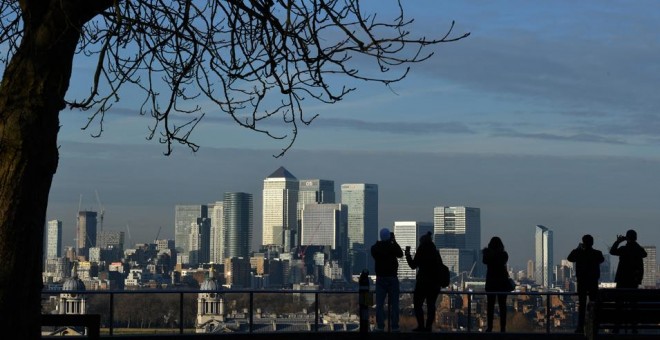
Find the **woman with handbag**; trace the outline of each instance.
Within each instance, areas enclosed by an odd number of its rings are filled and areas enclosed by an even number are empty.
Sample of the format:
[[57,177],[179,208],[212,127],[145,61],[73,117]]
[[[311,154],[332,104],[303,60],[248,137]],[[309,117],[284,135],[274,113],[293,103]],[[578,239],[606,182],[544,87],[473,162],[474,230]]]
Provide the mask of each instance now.
[[486,281],[485,288],[486,292],[494,292],[487,295],[487,327],[486,332],[492,332],[494,313],[494,307],[496,299],[499,307],[500,327],[500,332],[505,332],[506,328],[506,315],[507,309],[506,304],[507,294],[505,293],[513,290],[509,281],[509,275],[506,266],[508,259],[508,254],[505,250],[502,240],[498,236],[492,237],[487,247],[483,249],[482,255],[483,255],[482,261],[487,267]]

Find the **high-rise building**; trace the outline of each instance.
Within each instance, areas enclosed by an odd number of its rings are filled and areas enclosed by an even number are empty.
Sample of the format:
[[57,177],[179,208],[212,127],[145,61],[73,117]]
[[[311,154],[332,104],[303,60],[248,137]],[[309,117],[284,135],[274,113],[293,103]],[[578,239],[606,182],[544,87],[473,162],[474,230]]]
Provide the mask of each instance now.
[[348,234],[349,248],[352,249],[358,244],[365,248],[370,248],[378,240],[378,229],[379,225],[378,218],[378,188],[377,184],[357,183],[341,184],[341,203],[346,205],[348,209]]
[[297,205],[299,185],[297,178],[282,166],[265,179],[263,185],[262,236],[262,245],[281,247],[284,252],[288,252],[292,249],[292,244],[291,240],[293,232],[297,227]]
[[300,245],[301,212],[305,204],[316,203],[336,203],[335,198],[334,181],[330,180],[316,179],[305,179],[299,181],[299,185],[297,209],[297,227],[294,238],[294,246]]
[[434,221],[434,242],[439,249],[445,248],[450,249],[458,249],[460,258],[459,263],[458,273],[467,272],[476,277],[482,276],[483,272],[483,266],[479,258],[481,243],[481,229],[480,208],[461,206],[436,206],[433,211]]
[[[392,231],[394,232],[396,240],[404,251],[407,246],[411,247],[411,253],[413,257],[417,248],[419,245],[419,238],[428,232],[433,232],[434,227],[432,222],[404,221],[395,221]],[[416,275],[416,269],[411,269],[404,257],[399,259],[398,275],[399,279],[415,279]]]
[[348,183],[341,185],[341,203],[346,205],[348,209],[348,244],[350,256],[351,267],[350,272],[353,274],[359,274],[363,269],[367,269],[370,273],[374,273],[374,266],[373,259],[370,254],[370,248],[378,239],[379,222],[378,218],[379,210],[379,202],[378,185],[365,183]]
[[79,211],[78,213],[76,233],[76,249],[77,255],[87,258],[89,254],[88,251],[90,247],[96,247],[97,227],[97,212],[93,211]]
[[208,211],[211,225],[210,232],[210,261],[214,263],[224,263],[224,245],[225,241],[224,230],[224,202],[219,201],[208,205]]
[[210,220],[207,218],[199,218],[196,223],[191,223],[189,231],[190,233],[188,243],[189,248],[188,255],[188,264],[193,265],[197,265],[203,263],[210,263]]
[[656,287],[657,268],[656,251],[656,246],[642,246],[647,253],[647,257],[643,259],[644,269],[644,274],[643,279],[641,284],[644,288],[648,288],[655,289]]
[[317,204],[313,203],[304,205],[301,214],[302,227],[301,230],[301,246],[317,245],[318,246],[329,246],[334,250],[339,249],[346,251],[347,241],[346,231],[347,223],[347,206],[342,204],[331,204],[333,203]]
[[536,279],[534,277],[535,271],[534,267],[535,263],[534,261],[530,259],[527,263],[527,272],[526,274],[528,279],[532,280]]
[[549,289],[554,281],[553,278],[553,231],[542,225],[536,225],[535,230],[535,273],[534,277],[537,284]]
[[46,259],[53,259],[58,258],[62,256],[62,221],[58,220],[51,220],[47,222],[47,227],[46,254]]
[[191,226],[198,226],[202,219],[208,218],[208,205],[175,205],[175,246],[178,253],[183,256],[187,256],[189,251],[190,251],[189,242]]
[[253,232],[253,198],[252,194],[241,192],[228,192],[224,194],[223,202],[224,210],[223,218],[224,232],[224,258],[229,258],[240,257],[249,258],[251,247],[251,243]]
[[110,247],[115,247],[123,251],[124,245],[125,235],[123,231],[111,231],[105,230],[99,232],[97,236],[96,246],[102,249],[106,249]]

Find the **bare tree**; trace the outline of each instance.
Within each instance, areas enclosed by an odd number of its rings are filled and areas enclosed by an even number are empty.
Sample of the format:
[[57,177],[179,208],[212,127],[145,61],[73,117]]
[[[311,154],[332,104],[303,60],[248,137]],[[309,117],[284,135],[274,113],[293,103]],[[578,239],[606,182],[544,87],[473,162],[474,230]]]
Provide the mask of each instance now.
[[[423,61],[431,56],[424,47],[465,38],[468,34],[452,35],[453,23],[447,26],[447,33],[431,39],[412,35],[408,30],[412,21],[405,18],[401,4],[397,2],[399,15],[386,20],[362,10],[359,0],[85,0],[3,0],[0,5],[0,57],[4,70],[0,91],[0,264],[0,310],[13,312],[3,313],[0,325],[13,329],[24,339],[39,337],[42,238],[49,192],[58,161],[59,112],[66,108],[85,111],[90,115],[87,126],[95,137],[102,133],[105,116],[127,91],[141,90],[143,101],[138,113],[153,117],[148,136],[164,144],[168,155],[178,143],[197,151],[198,146],[191,137],[192,131],[206,114],[221,114],[241,126],[286,142],[278,156],[290,148],[296,138],[299,126],[308,124],[317,116],[304,113],[302,102],[307,98],[330,104],[339,101],[352,91],[351,87],[333,86],[335,80],[351,78],[387,84],[401,80],[407,75],[409,64]],[[75,57],[93,61],[97,68],[89,76],[89,94],[83,98],[66,98]],[[274,130],[266,122],[275,119],[288,128],[288,134]],[[213,102],[213,107],[202,107],[197,99]],[[371,73],[363,62],[376,66]]]

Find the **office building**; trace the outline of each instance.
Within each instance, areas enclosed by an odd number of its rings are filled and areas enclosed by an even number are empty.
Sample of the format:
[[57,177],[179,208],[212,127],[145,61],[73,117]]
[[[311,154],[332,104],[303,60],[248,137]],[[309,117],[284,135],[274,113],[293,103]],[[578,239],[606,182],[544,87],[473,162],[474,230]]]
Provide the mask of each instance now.
[[288,253],[291,250],[293,233],[297,228],[297,205],[299,185],[298,180],[287,170],[282,166],[265,179],[263,185],[262,236],[262,244],[265,246],[275,246]]
[[316,203],[336,203],[335,198],[334,181],[330,180],[316,179],[305,179],[299,181],[299,186],[297,208],[297,228],[294,234],[294,247],[300,245],[301,212],[305,204]]
[[340,249],[345,252],[348,240],[346,235],[347,221],[347,206],[342,204],[334,204],[330,203],[320,204],[306,204],[301,211],[301,246],[305,247],[310,245],[327,246],[334,250]]
[[208,211],[211,225],[210,230],[210,261],[214,263],[224,263],[224,252],[225,250],[224,245],[225,241],[224,228],[224,202],[219,201],[208,205]]
[[253,198],[252,194],[241,192],[228,192],[224,194],[223,201],[224,211],[223,215],[224,235],[224,258],[229,258],[240,257],[249,258],[251,249],[251,242],[253,234]]
[[348,244],[350,256],[351,267],[350,272],[353,274],[359,274],[363,269],[367,269],[370,273],[374,273],[374,266],[373,259],[370,254],[370,248],[378,239],[379,222],[378,218],[379,210],[379,194],[377,184],[359,183],[348,183],[341,185],[341,203],[346,205],[348,209]]
[[208,205],[175,205],[175,246],[178,254],[184,256],[188,256],[189,250],[190,252],[189,241],[191,230],[191,226],[197,226],[201,223],[201,219],[208,219]]
[[434,242],[439,249],[445,248],[450,249],[458,249],[460,258],[458,272],[469,272],[476,277],[483,276],[485,269],[479,258],[481,247],[481,229],[480,208],[461,206],[438,206],[433,209],[434,227]]
[[124,247],[125,233],[122,231],[112,231],[104,230],[99,232],[97,236],[97,240],[96,244],[98,248],[102,249],[106,249],[111,247],[120,249],[123,251]]
[[[413,257],[417,248],[419,245],[419,238],[428,232],[433,233],[434,225],[430,222],[406,221],[395,221],[392,231],[394,232],[397,243],[401,246],[402,250],[405,250],[408,245],[411,249],[411,253]],[[398,259],[399,263],[398,275],[399,279],[415,279],[416,275],[416,270],[411,268],[408,264],[405,257]]]
[[553,269],[554,265],[553,260],[553,231],[542,225],[536,225],[535,230],[535,273],[534,277],[537,284],[546,288],[551,288],[553,281],[554,283],[553,274]]
[[56,220],[51,220],[47,222],[46,243],[46,259],[53,259],[58,258],[62,256],[62,221]]
[[204,263],[210,263],[210,219],[206,218],[199,218],[196,223],[191,223],[189,230],[189,235],[188,244],[189,248],[188,257],[188,264],[192,266]]
[[644,269],[644,274],[641,286],[644,288],[655,289],[656,287],[657,269],[656,250],[656,246],[642,246],[647,253],[647,257],[643,259]]
[[76,238],[76,250],[77,256],[83,256],[85,259],[89,256],[88,251],[90,247],[96,247],[97,229],[97,212],[93,211],[79,211],[77,219]]

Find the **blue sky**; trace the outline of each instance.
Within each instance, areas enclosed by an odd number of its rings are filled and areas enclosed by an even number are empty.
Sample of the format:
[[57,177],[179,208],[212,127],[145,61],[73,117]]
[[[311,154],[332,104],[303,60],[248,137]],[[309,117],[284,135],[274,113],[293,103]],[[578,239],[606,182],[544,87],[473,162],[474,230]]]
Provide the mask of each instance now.
[[[98,191],[106,211],[105,228],[124,230],[128,223],[134,241],[149,241],[162,226],[161,237],[173,237],[174,204],[204,204],[220,199],[225,191],[246,191],[255,196],[255,245],[260,240],[261,180],[282,165],[299,178],[335,179],[337,190],[342,182],[366,182],[379,184],[381,202],[380,225],[391,226],[395,220],[431,220],[434,205],[468,205],[482,208],[482,240],[485,245],[491,236],[500,235],[512,256],[511,264],[521,265],[532,256],[533,225],[544,224],[555,231],[556,260],[564,258],[585,232],[595,235],[597,247],[604,249],[629,227],[636,228],[644,245],[659,244],[660,168],[660,97],[656,93],[660,79],[660,3],[653,1],[500,1],[403,1],[404,8],[415,20],[413,31],[430,37],[443,34],[454,19],[456,34],[471,32],[467,39],[434,47],[435,55],[423,64],[414,65],[408,78],[389,87],[359,82],[357,90],[340,103],[329,105],[307,101],[306,112],[321,114],[312,125],[301,129],[297,143],[283,158],[272,158],[284,144],[233,125],[206,103],[200,102],[209,112],[192,137],[203,146],[196,155],[179,146],[171,157],[162,156],[165,148],[154,141],[145,141],[149,119],[136,115],[138,104],[127,93],[107,116],[102,137],[94,139],[80,129],[86,121],[85,113],[65,110],[61,113],[60,166],[51,190],[48,219],[63,219],[67,244],[72,244],[75,214],[82,193],[84,208],[97,208],[94,191]],[[76,62],[69,98],[88,87],[89,63],[82,59]],[[378,1],[385,16],[389,1]]]

